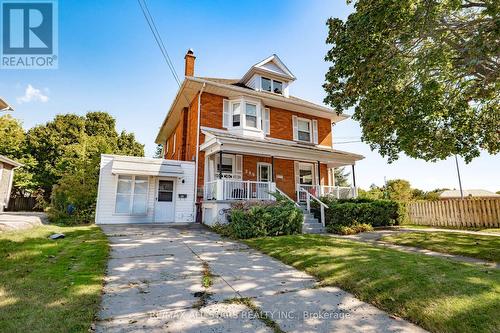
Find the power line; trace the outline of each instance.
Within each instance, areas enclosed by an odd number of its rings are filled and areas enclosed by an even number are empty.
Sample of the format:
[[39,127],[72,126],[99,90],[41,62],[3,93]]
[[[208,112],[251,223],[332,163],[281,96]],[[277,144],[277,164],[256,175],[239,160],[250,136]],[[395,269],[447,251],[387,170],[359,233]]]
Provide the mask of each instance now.
[[342,144],[355,143],[360,143],[363,141],[359,140],[356,140],[352,141],[347,141],[341,142],[343,141],[339,142],[335,142],[334,140],[334,145],[338,144]]
[[140,6],[142,12],[146,20],[156,42],[173,76],[179,87],[182,85],[179,79],[169,55],[161,37],[159,33],[153,18],[149,10],[147,5],[146,0],[137,0]]

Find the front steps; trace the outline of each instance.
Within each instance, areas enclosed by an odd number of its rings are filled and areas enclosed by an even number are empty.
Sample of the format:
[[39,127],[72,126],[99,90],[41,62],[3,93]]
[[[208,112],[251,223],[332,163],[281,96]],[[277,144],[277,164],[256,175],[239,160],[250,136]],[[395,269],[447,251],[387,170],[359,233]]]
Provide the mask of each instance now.
[[325,229],[317,218],[315,218],[313,214],[307,212],[306,206],[299,203],[299,205],[304,215],[304,220],[302,228],[302,233],[307,234],[317,234],[324,233]]

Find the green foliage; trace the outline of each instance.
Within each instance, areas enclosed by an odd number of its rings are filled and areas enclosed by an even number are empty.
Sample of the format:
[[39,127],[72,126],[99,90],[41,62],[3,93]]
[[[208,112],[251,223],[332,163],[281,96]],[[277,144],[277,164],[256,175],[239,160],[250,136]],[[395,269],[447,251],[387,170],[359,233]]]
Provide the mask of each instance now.
[[418,189],[412,188],[408,181],[400,179],[395,179],[393,180],[388,180],[384,186],[380,187],[373,184],[371,185],[369,190],[367,191],[360,189],[358,191],[358,196],[361,198],[374,199],[372,200],[381,199],[386,199],[395,200],[402,203],[406,203],[417,200],[438,200],[440,195],[445,189],[436,189],[428,192]]
[[349,180],[350,172],[346,172],[344,167],[334,168],[334,174],[335,186],[347,187],[350,186]]
[[24,164],[22,168],[16,171],[14,181],[14,195],[23,195],[29,193],[38,197],[41,204],[45,203],[50,201],[49,215],[53,220],[66,222],[70,224],[92,222],[95,208],[100,157],[103,153],[136,156],[144,156],[144,146],[136,141],[134,134],[123,131],[119,134],[115,131],[115,119],[110,115],[104,112],[89,112],[84,116],[70,114],[58,115],[52,120],[43,125],[39,125],[32,128],[25,133],[18,121],[8,116],[0,117],[0,153],[13,158]]
[[0,154],[16,160],[23,157],[23,152],[24,146],[25,134],[21,122],[14,118],[9,115],[4,115],[0,117]]
[[373,227],[369,224],[361,223],[363,224],[355,224],[351,226],[337,225],[331,225],[327,227],[327,231],[333,233],[343,235],[349,235],[356,234],[362,232],[364,232],[373,231]]
[[229,223],[225,225],[218,225],[214,227],[214,230],[226,236],[239,239],[245,239],[258,237],[288,235],[301,233],[303,218],[303,212],[287,199],[277,195],[277,200],[268,202],[249,202],[235,203],[231,208],[229,215]]
[[432,161],[444,159],[455,154],[463,157],[467,163],[479,155],[481,148],[494,155],[500,151],[500,109],[499,22],[500,2],[493,0],[461,0],[437,1],[407,0],[403,1],[385,0],[349,0],[354,6],[355,11],[344,21],[337,18],[330,18],[327,23],[329,30],[327,43],[332,45],[325,59],[331,63],[324,86],[327,93],[325,101],[340,113],[349,108],[354,107],[353,119],[360,122],[363,132],[362,139],[392,163],[402,151],[412,157]]
[[366,224],[374,227],[395,225],[402,223],[406,215],[402,204],[391,200],[374,200],[365,198],[347,199],[342,199],[338,200],[329,196],[325,196],[320,199],[329,207],[325,211],[325,222],[327,231],[336,233],[351,232],[347,229],[342,227],[352,228],[353,231],[360,229],[359,224]]

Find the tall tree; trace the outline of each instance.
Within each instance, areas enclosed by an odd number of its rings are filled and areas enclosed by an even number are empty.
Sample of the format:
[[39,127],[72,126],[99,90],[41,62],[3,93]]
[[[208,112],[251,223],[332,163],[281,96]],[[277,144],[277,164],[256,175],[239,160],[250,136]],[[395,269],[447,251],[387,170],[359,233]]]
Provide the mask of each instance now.
[[350,174],[350,172],[346,172],[344,167],[334,168],[334,174],[335,186],[339,186],[344,187],[350,186],[349,178]]
[[329,34],[327,40],[332,46],[326,57],[332,64],[326,76],[325,89],[328,95],[324,100],[339,112],[354,106],[353,118],[361,123],[363,132],[362,139],[392,162],[402,152],[412,157],[432,161],[443,159],[455,154],[460,155],[468,162],[479,155],[481,148],[494,155],[500,151],[500,35],[500,1],[496,0],[347,0],[354,5],[355,11],[344,21],[334,18],[328,19]]

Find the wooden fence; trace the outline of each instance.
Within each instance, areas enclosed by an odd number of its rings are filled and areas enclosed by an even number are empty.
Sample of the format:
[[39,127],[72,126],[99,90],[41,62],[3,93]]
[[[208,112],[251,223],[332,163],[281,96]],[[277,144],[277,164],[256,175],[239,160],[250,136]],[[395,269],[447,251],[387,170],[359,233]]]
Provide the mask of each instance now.
[[7,207],[6,211],[40,211],[40,209],[36,208],[36,198],[34,197],[13,197],[15,198],[10,198],[8,207]]
[[408,213],[411,223],[421,225],[456,227],[482,227],[489,228],[500,227],[500,198],[472,198],[470,199],[454,199],[444,200],[415,202],[408,205]]

